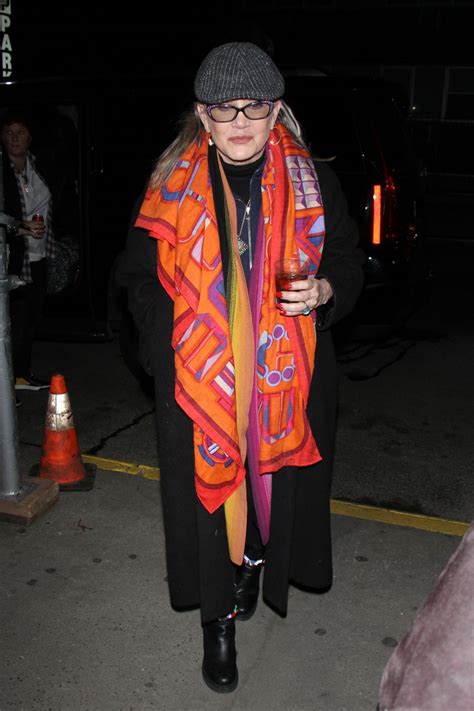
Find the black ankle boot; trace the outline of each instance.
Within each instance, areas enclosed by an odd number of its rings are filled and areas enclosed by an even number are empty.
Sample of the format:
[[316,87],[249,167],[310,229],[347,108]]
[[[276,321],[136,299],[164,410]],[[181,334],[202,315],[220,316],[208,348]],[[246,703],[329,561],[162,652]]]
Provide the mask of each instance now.
[[235,617],[230,618],[221,618],[213,622],[203,625],[204,655],[202,669],[204,681],[213,691],[220,693],[232,692],[237,687],[238,679],[238,672],[236,664],[235,633]]
[[244,560],[243,564],[238,568],[236,575],[235,594],[235,603],[238,609],[238,619],[247,620],[251,618],[254,613],[257,606],[259,593],[259,581],[262,564],[256,565],[250,565]]

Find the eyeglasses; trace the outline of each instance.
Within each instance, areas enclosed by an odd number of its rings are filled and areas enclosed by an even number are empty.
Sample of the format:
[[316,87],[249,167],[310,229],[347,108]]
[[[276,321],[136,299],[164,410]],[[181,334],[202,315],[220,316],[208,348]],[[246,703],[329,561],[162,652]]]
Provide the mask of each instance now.
[[253,101],[240,108],[225,103],[206,105],[206,112],[213,121],[218,122],[230,122],[235,120],[240,112],[243,112],[246,117],[251,120],[257,120],[267,118],[274,108],[274,101]]

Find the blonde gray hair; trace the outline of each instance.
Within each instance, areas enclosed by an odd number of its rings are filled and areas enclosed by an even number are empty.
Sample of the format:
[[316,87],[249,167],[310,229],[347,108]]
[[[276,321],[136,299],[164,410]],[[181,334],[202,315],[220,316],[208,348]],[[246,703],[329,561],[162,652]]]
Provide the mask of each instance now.
[[[180,128],[178,134],[174,140],[162,153],[157,160],[151,174],[149,185],[151,189],[158,189],[165,183],[175,166],[179,158],[192,144],[198,137],[203,129],[201,121],[196,110],[186,112],[182,117],[179,123]],[[302,129],[293,112],[285,102],[281,100],[281,107],[276,121],[282,123],[289,131],[298,144],[309,151],[304,138]]]

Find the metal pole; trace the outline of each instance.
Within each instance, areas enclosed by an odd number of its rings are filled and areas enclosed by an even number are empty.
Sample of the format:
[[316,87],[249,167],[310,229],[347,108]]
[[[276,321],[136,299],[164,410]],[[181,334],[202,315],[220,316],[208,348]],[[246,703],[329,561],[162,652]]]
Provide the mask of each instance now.
[[[8,276],[7,263],[7,242],[4,221],[0,219],[0,498],[17,497],[21,491],[21,487],[17,453],[18,444],[16,408],[12,359],[9,302],[10,281]],[[2,148],[0,145],[0,211],[3,212],[4,204],[3,173],[3,155]]]

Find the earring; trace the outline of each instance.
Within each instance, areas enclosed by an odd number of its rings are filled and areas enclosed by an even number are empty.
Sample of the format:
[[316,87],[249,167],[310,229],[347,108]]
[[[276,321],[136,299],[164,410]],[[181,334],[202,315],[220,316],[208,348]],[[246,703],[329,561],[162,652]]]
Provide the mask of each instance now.
[[[272,137],[269,141],[270,145],[278,145],[281,141],[281,136],[278,136],[278,140],[275,140],[273,136]],[[272,132],[273,134],[273,131]]]
[[208,141],[209,146],[215,145],[214,144],[214,143],[212,139],[211,135],[209,132]]

